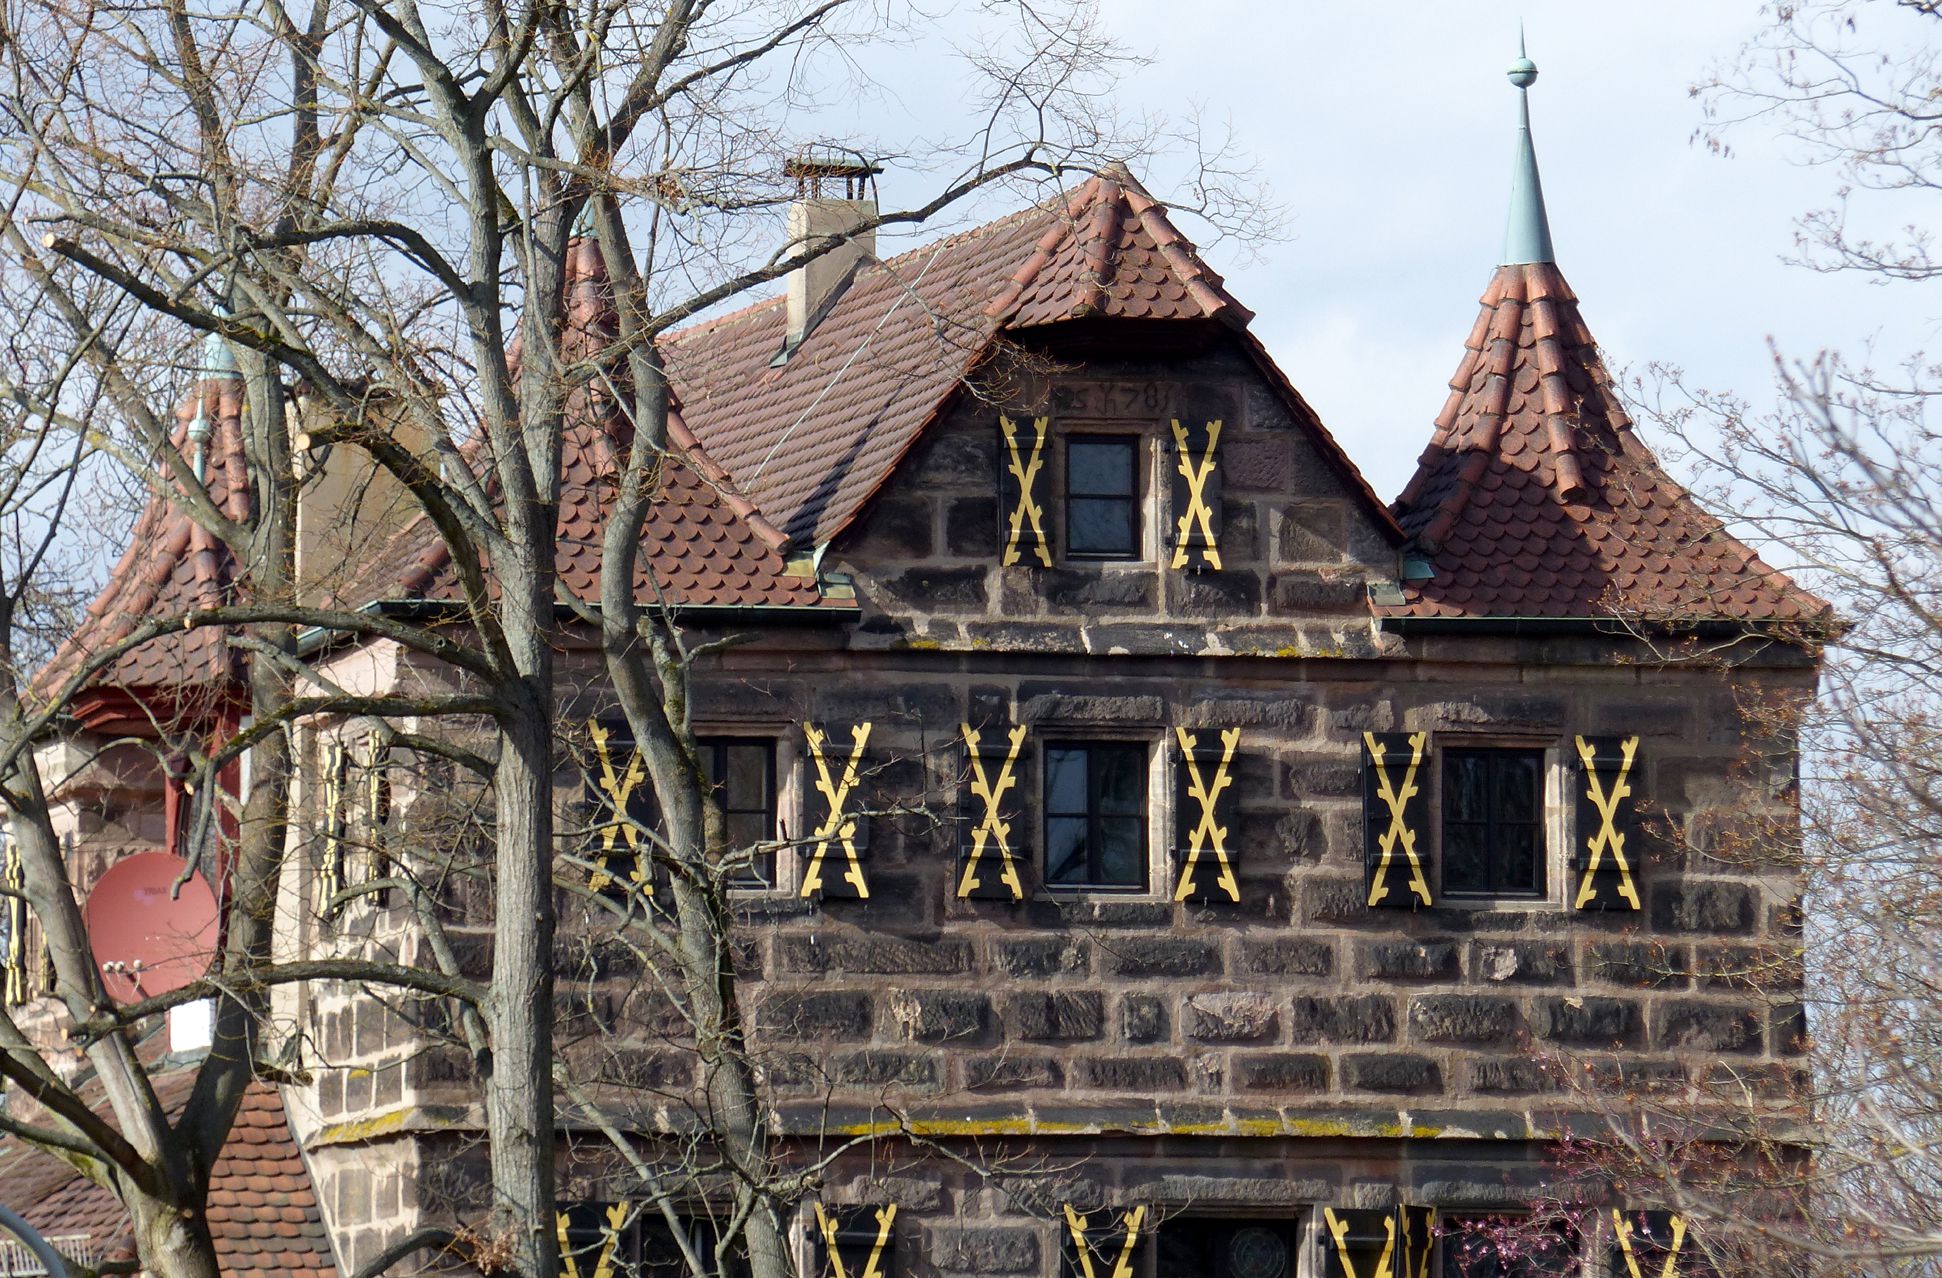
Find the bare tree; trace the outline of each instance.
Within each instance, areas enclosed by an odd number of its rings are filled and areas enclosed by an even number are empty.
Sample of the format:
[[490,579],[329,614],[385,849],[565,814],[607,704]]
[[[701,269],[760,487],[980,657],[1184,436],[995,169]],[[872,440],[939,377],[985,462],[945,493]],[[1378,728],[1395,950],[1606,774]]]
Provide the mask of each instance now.
[[[688,711],[697,648],[669,610],[642,592],[644,529],[665,458],[686,453],[673,427],[660,336],[875,229],[919,222],[988,185],[1045,183],[1138,154],[1145,141],[1113,118],[1105,92],[1125,57],[1102,38],[1085,0],[1017,0],[961,12],[977,106],[962,137],[926,144],[927,193],[832,234],[781,234],[793,159],[833,153],[867,161],[911,151],[907,140],[859,135],[829,106],[865,83],[861,50],[919,37],[940,15],[855,0],[598,0],[480,7],[399,0],[314,0],[308,9],[19,0],[7,6],[0,170],[7,184],[6,268],[37,327],[20,341],[85,371],[92,395],[84,412],[56,384],[14,383],[30,442],[59,426],[126,463],[248,566],[248,599],[167,622],[227,628],[224,641],[248,656],[251,725],[199,762],[205,777],[247,749],[255,780],[240,827],[238,909],[217,976],[178,995],[106,1014],[57,845],[33,825],[47,804],[27,753],[86,671],[16,717],[2,758],[25,851],[27,894],[50,937],[70,1018],[94,1031],[118,1122],[145,1142],[103,1174],[138,1216],[145,1267],[166,1275],[213,1274],[195,1174],[210,1163],[252,1065],[271,1050],[266,990],[283,981],[337,978],[458,1003],[453,1019],[481,1067],[493,1217],[466,1223],[470,1245],[508,1273],[556,1273],[556,1092],[634,1160],[664,1215],[697,1183],[662,1184],[663,1165],[561,1068],[555,1052],[556,733],[562,706],[555,652],[572,625],[597,637],[607,680],[643,753],[661,821],[649,834],[672,885],[667,915],[634,911],[627,925],[685,1020],[705,1066],[705,1144],[730,1188],[732,1239],[760,1278],[791,1271],[780,1221],[803,1181],[776,1162],[737,988],[726,886],[739,856],[708,785]],[[437,904],[424,894],[422,964],[378,954],[278,963],[270,950],[271,904],[288,855],[294,728],[366,715],[405,748],[478,776],[493,924],[489,971],[473,971],[442,939]],[[431,622],[362,610],[383,580],[358,570],[337,581],[295,567],[293,543],[309,460],[344,449],[392,481],[451,566],[450,606]],[[215,337],[237,356],[246,393],[251,500],[242,518],[216,505],[161,419],[139,353],[180,333]],[[180,999],[219,992],[221,1069],[197,1087],[198,1143],[185,1146],[152,1098],[118,1028]],[[576,596],[558,577],[564,447],[598,403],[621,417],[597,598]],[[340,688],[311,653],[334,642],[386,642],[448,673],[438,689],[373,696]],[[613,282],[618,330],[590,344],[569,308],[570,262],[594,244]],[[35,1130],[33,1138],[99,1162],[107,1136],[95,1126],[78,1139]],[[38,1059],[16,1035],[0,1068],[38,1078]],[[688,1255],[698,1275],[717,1271],[719,1257]]]
[[[1636,1197],[1687,1213],[1717,1264],[1728,1271],[1933,1274],[1942,1241],[1942,884],[1936,872],[1942,800],[1934,758],[1942,727],[1942,430],[1932,410],[1942,386],[1933,359],[1912,347],[1899,351],[1775,353],[1776,394],[1770,403],[1698,389],[1676,369],[1654,368],[1633,387],[1642,411],[1685,443],[1689,466],[1762,542],[1782,549],[1795,576],[1834,603],[1846,629],[1827,657],[1822,698],[1812,707],[1759,702],[1745,708],[1756,737],[1801,729],[1800,835],[1787,814],[1674,841],[1675,853],[1797,871],[1804,885],[1805,934],[1797,952],[1742,955],[1696,976],[1769,997],[1776,1033],[1802,1034],[1802,1069],[1769,1077],[1724,1072],[1700,1088],[1596,1087],[1575,1076],[1572,1089],[1609,1113],[1607,1130],[1566,1147],[1564,1162],[1592,1187],[1620,1182]],[[1799,218],[1795,262],[1805,270],[1856,273],[1901,288],[1931,282],[1939,271],[1922,202],[1935,198],[1942,169],[1934,103],[1942,96],[1942,9],[1927,3],[1826,2],[1770,6],[1770,23],[1733,64],[1695,90],[1708,114],[1702,139],[1719,151],[1746,130],[1777,130],[1835,178],[1833,203]]]

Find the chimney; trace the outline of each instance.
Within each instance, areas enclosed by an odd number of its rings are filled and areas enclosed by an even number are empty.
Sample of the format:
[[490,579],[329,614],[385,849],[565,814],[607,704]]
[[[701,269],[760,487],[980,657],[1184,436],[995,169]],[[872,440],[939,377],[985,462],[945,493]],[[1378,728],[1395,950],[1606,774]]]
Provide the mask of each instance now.
[[[789,161],[784,172],[797,181],[797,198],[789,209],[788,234],[791,245],[847,234],[877,215],[873,180],[881,168],[839,157],[835,158],[803,158]],[[784,352],[793,351],[814,327],[826,307],[846,283],[859,262],[875,255],[875,229],[869,229],[791,272],[787,279],[788,329]]]
[[[419,512],[412,496],[391,472],[377,465],[365,450],[349,443],[313,446],[311,431],[331,421],[327,405],[300,390],[286,402],[286,420],[291,433],[299,484],[293,556],[298,600],[309,606],[358,606],[370,601],[339,593],[384,553],[390,539]],[[381,389],[372,390],[363,405],[372,425],[421,459],[437,466],[429,430],[405,402]],[[402,572],[408,565],[384,565],[392,572]]]

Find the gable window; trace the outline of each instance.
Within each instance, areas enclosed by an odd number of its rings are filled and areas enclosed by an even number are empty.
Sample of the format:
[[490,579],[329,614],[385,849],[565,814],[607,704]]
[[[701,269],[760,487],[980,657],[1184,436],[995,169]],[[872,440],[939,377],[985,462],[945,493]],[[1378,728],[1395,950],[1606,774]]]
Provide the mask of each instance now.
[[702,738],[698,741],[715,795],[723,810],[730,855],[751,857],[748,863],[730,882],[740,887],[770,887],[776,882],[773,850],[750,854],[749,849],[775,839],[777,809],[774,742],[765,738]]
[[1065,491],[1066,556],[1088,559],[1139,558],[1141,543],[1138,440],[1130,436],[1072,436],[1066,443]]
[[1143,890],[1148,884],[1146,796],[1147,792],[1147,747],[1132,743],[1053,742],[1046,747],[1044,777],[1045,883],[1052,888],[1097,888]]
[[1546,892],[1544,820],[1544,751],[1533,749],[1473,749],[1444,750],[1441,777],[1441,854],[1443,891],[1450,894],[1543,897]]

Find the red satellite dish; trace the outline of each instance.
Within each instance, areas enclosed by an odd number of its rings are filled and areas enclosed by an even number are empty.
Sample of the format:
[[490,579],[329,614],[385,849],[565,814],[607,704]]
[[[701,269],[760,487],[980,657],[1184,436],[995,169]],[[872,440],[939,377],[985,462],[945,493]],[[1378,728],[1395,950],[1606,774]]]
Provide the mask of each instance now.
[[91,890],[84,909],[84,918],[107,991],[119,1002],[127,1003],[173,991],[201,977],[212,961],[218,930],[218,907],[213,893],[201,874],[192,875],[175,894],[174,886],[185,866],[184,860],[164,852],[146,852],[130,856],[112,865]]

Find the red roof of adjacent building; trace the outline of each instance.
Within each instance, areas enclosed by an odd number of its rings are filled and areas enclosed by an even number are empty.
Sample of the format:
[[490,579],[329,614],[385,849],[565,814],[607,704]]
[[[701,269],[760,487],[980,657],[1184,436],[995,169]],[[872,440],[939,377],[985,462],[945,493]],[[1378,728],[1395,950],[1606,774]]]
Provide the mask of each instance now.
[[1737,540],[1663,469],[1632,427],[1568,285],[1554,263],[1503,265],[1491,279],[1430,443],[1394,511],[1435,567],[1433,579],[1404,584],[1405,604],[1384,609],[1389,615],[1422,618],[1626,618],[1655,624],[1711,620],[1826,624],[1832,610]]
[[[229,1278],[334,1278],[336,1269],[312,1184],[276,1088],[257,1080],[246,1090],[229,1138],[211,1171],[207,1215],[220,1269]],[[94,1263],[135,1257],[130,1223],[116,1195],[83,1177],[68,1164],[11,1138],[0,1142],[0,1176],[8,1186],[5,1199],[39,1231],[55,1240],[86,1238],[86,1245],[56,1248],[89,1252]],[[158,1095],[180,1103],[193,1081],[193,1071],[185,1070],[156,1080]]]

